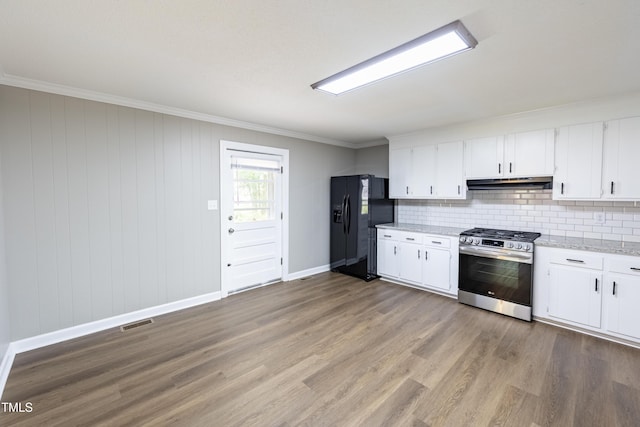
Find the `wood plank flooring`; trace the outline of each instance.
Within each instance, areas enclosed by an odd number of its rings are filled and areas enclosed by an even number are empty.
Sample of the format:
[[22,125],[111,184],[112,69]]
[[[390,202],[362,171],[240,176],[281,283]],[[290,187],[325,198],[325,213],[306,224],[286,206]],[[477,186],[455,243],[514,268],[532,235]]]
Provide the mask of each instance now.
[[339,274],[329,273],[253,290],[209,304],[155,318],[155,323],[124,332],[114,329],[16,356],[2,402],[32,402],[32,413],[0,413],[0,426],[127,426],[131,425],[230,426],[640,426],[640,350],[539,323],[528,323],[460,304],[452,299],[380,281],[365,282]]

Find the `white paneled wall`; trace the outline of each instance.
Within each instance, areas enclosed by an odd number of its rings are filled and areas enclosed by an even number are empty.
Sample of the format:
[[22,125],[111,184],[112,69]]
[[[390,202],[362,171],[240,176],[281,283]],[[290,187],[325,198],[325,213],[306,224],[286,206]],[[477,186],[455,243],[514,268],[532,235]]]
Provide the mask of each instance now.
[[218,140],[214,138],[211,124],[133,109],[3,86],[0,96],[0,124],[6,243],[12,334],[14,340],[219,290],[219,212],[206,210],[206,199],[218,199]]
[[[640,203],[632,202],[551,201],[551,190],[492,190],[490,191],[472,191],[468,193],[468,199],[460,201],[430,200],[397,201],[398,222],[469,228],[476,227],[486,227],[540,232],[544,234],[573,237],[617,240],[618,241],[640,242]],[[597,224],[594,218],[596,213],[605,213],[605,224]]]

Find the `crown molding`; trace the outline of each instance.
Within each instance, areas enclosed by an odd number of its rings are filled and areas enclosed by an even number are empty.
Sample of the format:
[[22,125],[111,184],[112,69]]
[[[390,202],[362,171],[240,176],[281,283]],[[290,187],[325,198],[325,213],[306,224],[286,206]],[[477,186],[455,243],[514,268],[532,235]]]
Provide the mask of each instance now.
[[168,106],[79,88],[38,80],[26,78],[4,73],[0,65],[0,84],[16,87],[83,99],[149,111],[211,123],[282,136],[310,141],[353,149],[362,148],[362,145],[347,142],[299,132],[242,121]]
[[355,149],[361,149],[374,147],[378,146],[382,146],[389,145],[388,139],[384,138],[385,139],[381,139],[362,143],[353,144]]

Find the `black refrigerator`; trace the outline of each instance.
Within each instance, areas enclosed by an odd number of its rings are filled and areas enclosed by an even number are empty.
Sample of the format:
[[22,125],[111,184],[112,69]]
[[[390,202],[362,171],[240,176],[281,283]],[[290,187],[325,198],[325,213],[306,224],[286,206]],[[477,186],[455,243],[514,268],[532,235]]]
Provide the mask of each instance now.
[[352,175],[352,176],[331,177],[331,207],[330,246],[330,270],[358,277],[368,281],[377,277],[377,233],[375,225],[394,221],[394,201],[388,198],[388,179],[375,177],[371,175]]

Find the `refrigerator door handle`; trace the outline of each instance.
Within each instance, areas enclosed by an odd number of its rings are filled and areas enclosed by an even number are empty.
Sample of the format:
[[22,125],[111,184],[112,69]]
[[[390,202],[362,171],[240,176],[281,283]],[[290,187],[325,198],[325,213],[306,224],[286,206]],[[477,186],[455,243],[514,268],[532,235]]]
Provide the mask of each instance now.
[[343,234],[345,234],[347,233],[346,226],[346,199],[347,195],[345,193],[343,196],[342,205],[341,209],[343,210],[341,212],[343,229]]
[[347,234],[351,233],[350,232],[351,220],[351,207],[350,196],[351,195],[347,194],[346,204],[347,210],[347,215],[346,213],[347,221]]

